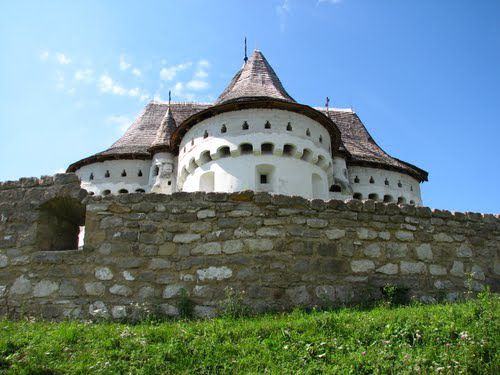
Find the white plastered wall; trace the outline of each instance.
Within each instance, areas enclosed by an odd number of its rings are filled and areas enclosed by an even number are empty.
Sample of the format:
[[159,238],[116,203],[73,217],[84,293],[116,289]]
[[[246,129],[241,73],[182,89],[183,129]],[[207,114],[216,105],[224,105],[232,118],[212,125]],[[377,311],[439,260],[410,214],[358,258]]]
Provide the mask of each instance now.
[[[177,183],[180,191],[200,191],[200,178],[208,171],[214,172],[214,191],[262,190],[289,195],[298,195],[312,199],[312,175],[316,174],[321,177],[323,186],[319,198],[328,199],[328,186],[333,180],[333,165],[330,148],[330,135],[322,125],[305,116],[291,112],[273,109],[252,109],[225,113],[200,122],[185,134],[180,145]],[[256,170],[261,164],[274,167],[269,184],[261,184]],[[260,147],[264,143],[271,143],[273,148],[271,154],[263,154]],[[242,154],[241,144],[251,144],[253,151],[249,154]],[[223,155],[222,148],[229,148],[230,155]],[[243,130],[243,124],[246,120],[249,129]],[[265,123],[270,123],[270,128],[266,130]],[[224,124],[227,132],[221,132]],[[286,129],[291,125],[291,130]]]
[[[362,199],[368,199],[371,194],[376,194],[379,201],[383,201],[385,196],[391,197],[393,202],[397,203],[399,198],[403,199],[402,203],[413,203],[418,206],[422,205],[420,186],[419,182],[414,178],[406,174],[396,172],[382,169],[358,166],[348,166],[348,172],[351,186],[353,190],[353,194],[357,193],[362,195]],[[374,183],[369,183],[371,178]],[[357,176],[359,182],[355,182]]]

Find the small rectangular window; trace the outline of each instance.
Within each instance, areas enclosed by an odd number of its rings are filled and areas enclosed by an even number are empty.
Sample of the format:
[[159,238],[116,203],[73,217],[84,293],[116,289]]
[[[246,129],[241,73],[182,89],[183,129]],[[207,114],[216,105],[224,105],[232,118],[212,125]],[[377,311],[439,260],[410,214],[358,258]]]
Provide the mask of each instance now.
[[171,181],[169,181],[167,183],[169,187],[171,185]]
[[268,175],[266,174],[260,174],[260,183],[263,184],[267,184],[268,182]]

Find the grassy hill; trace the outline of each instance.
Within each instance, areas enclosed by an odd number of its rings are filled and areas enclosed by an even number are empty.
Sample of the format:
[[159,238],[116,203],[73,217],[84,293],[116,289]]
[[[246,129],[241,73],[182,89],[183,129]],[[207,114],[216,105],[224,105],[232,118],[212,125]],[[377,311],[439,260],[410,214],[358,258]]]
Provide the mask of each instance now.
[[65,322],[17,321],[0,320],[0,373],[15,374],[23,373],[30,374],[88,373],[99,374],[129,373],[160,374],[181,373],[186,374],[255,373],[291,374],[348,373],[358,374],[381,373],[385,374],[430,373],[499,374],[500,370],[498,350],[500,343],[499,315],[500,299],[488,293],[479,298],[456,304],[416,305],[393,308],[381,306],[367,310],[343,309],[332,311],[295,312],[243,318],[224,317],[205,321],[144,322],[139,324]]

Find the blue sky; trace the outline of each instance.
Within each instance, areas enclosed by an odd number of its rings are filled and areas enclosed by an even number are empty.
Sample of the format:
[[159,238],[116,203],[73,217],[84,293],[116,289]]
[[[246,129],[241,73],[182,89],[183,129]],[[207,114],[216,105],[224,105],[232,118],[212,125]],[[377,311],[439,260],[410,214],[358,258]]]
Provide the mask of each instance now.
[[424,202],[433,208],[500,213],[500,146],[500,1],[421,0],[417,1],[362,0],[138,1],[5,1],[0,2],[0,180],[56,173],[76,160],[107,148],[116,140],[152,97],[166,99],[171,89],[174,101],[213,101],[242,64],[244,35],[248,37],[249,49],[260,48],[278,74],[286,89],[298,102],[321,107],[329,95],[334,107],[353,107],[378,143],[392,155],[430,171],[430,181],[422,185]]

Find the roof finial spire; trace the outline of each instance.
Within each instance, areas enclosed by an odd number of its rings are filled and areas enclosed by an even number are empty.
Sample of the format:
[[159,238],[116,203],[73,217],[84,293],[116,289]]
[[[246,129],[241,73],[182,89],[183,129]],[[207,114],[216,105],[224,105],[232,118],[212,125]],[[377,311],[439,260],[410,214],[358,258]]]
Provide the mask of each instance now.
[[168,106],[170,109],[171,99],[171,92],[169,89],[168,98]]
[[247,53],[247,39],[245,36],[244,43],[244,54],[245,52],[244,59],[245,64],[248,60]]
[[326,108],[327,113],[329,111],[329,107],[330,99],[327,95],[326,100],[326,105],[325,103]]

